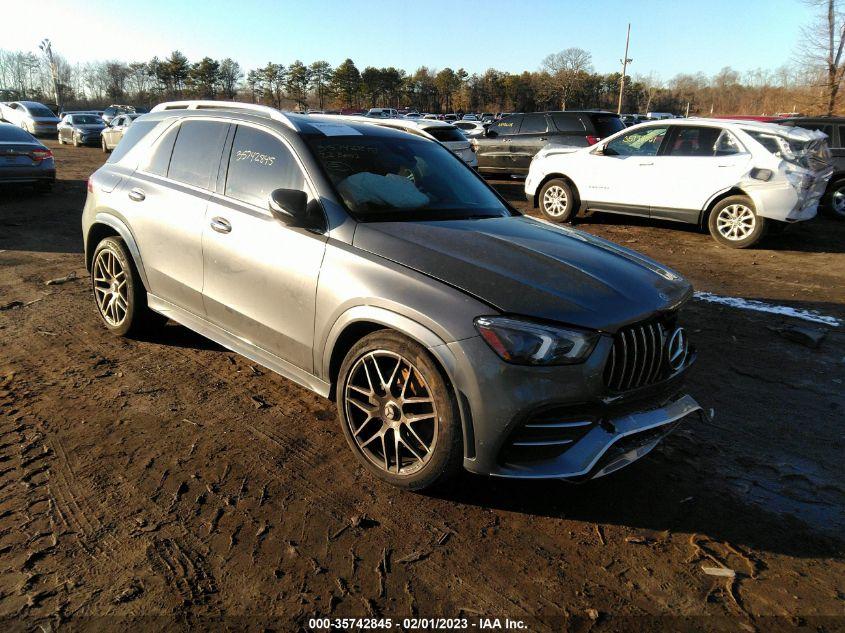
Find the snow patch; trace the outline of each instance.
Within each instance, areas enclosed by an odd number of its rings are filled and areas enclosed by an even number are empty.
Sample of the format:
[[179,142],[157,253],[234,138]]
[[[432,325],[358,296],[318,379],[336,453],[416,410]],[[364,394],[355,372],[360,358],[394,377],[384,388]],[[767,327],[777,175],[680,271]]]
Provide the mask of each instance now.
[[695,292],[693,297],[699,300],[729,306],[734,308],[768,313],[791,317],[835,327],[841,326],[841,322],[838,318],[820,314],[816,311],[793,308],[788,306],[775,305],[756,300],[746,299],[739,297],[731,297],[721,296],[706,292]]

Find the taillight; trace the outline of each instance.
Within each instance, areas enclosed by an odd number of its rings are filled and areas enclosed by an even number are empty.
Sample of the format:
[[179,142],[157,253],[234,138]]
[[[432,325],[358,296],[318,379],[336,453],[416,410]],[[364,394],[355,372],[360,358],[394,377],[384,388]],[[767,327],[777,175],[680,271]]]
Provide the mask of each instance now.
[[93,193],[94,189],[92,180],[94,176],[90,176],[87,180],[87,190],[89,193]]
[[51,150],[47,149],[34,149],[30,154],[31,159],[35,162],[39,163],[47,159],[53,158],[53,154]]
[[593,145],[597,143],[601,140],[601,137],[591,136],[593,135],[587,135],[586,138],[588,145]]

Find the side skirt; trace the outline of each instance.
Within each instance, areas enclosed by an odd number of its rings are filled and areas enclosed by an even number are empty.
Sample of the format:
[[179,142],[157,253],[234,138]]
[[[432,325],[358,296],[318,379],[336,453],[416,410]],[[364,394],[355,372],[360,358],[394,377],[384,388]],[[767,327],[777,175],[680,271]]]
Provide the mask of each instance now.
[[302,369],[244,340],[201,317],[176,306],[148,292],[148,307],[161,314],[234,352],[239,354],[292,381],[313,391],[323,397],[328,397],[331,385]]

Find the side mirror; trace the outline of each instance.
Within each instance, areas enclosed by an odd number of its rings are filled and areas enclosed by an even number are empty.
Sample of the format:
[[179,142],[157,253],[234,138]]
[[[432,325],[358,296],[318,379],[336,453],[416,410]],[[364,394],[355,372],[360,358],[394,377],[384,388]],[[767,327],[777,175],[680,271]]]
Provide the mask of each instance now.
[[606,155],[607,145],[606,143],[602,143],[604,144],[599,144],[595,149],[593,153],[597,155]]
[[282,220],[289,223],[303,223],[307,216],[307,196],[305,192],[300,190],[280,188],[273,191],[269,194],[268,205],[270,210],[278,217]]

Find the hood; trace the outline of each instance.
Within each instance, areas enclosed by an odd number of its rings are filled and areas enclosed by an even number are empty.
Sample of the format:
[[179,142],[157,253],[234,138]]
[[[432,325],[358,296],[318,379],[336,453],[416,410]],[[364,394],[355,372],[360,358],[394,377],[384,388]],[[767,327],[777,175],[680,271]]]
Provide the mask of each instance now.
[[614,333],[621,326],[647,318],[654,312],[674,308],[691,296],[692,286],[677,273],[639,254],[602,239],[572,229],[550,225],[527,217],[453,221],[360,223],[355,230],[353,246],[401,264],[464,291],[504,313],[525,316]]

